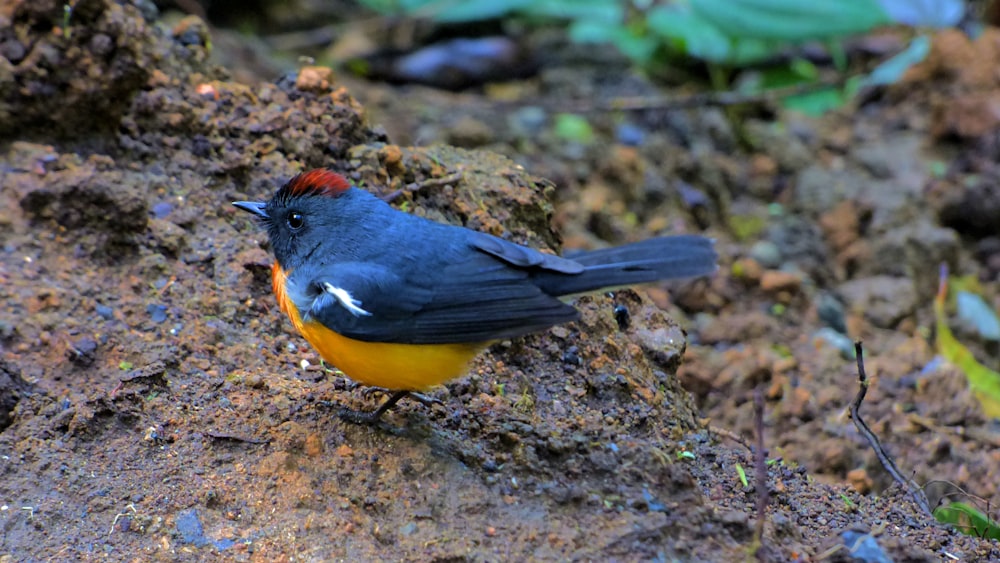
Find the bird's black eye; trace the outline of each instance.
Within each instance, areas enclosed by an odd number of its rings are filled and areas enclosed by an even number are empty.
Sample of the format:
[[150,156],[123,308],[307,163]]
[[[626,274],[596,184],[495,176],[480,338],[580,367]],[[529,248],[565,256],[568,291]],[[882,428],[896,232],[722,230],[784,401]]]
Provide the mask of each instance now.
[[303,215],[299,212],[293,211],[288,214],[287,220],[287,224],[288,228],[292,231],[297,231],[301,229],[304,225],[304,219]]

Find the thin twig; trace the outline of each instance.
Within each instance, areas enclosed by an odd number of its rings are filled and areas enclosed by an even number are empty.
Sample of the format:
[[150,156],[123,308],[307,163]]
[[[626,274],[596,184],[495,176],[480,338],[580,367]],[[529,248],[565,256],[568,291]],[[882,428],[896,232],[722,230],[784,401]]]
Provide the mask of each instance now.
[[754,417],[756,429],[756,444],[755,461],[757,504],[757,519],[755,533],[758,547],[762,543],[764,529],[769,501],[769,489],[767,485],[767,468],[766,461],[767,453],[764,447],[764,399],[762,390],[758,386],[754,391]]
[[216,440],[221,441],[240,442],[257,445],[270,443],[270,440],[253,438],[218,432],[209,431],[204,434]]
[[744,447],[747,451],[751,453],[753,452],[753,448],[746,439],[730,430],[720,427],[712,425],[708,425],[708,431],[711,433],[723,438],[729,439]]
[[921,488],[910,479],[904,477],[889,454],[885,451],[878,438],[860,416],[859,409],[866,395],[869,383],[864,366],[862,341],[855,341],[859,387],[858,393],[850,406],[850,415],[860,434],[866,438],[882,465],[895,481],[905,488],[911,495],[916,503],[928,514],[932,514],[928,499]]

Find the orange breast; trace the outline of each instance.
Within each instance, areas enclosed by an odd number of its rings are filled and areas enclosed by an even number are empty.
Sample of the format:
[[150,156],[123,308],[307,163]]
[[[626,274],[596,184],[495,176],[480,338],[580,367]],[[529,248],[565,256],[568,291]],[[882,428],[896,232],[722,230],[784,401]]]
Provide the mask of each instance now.
[[285,291],[286,274],[276,262],[272,268],[273,288],[281,310],[286,313],[296,328],[326,361],[339,369],[352,379],[366,385],[382,387],[393,390],[424,390],[465,374],[470,361],[485,347],[487,343],[470,343],[421,345],[362,341],[346,337],[334,332],[317,322],[303,322],[297,308]]

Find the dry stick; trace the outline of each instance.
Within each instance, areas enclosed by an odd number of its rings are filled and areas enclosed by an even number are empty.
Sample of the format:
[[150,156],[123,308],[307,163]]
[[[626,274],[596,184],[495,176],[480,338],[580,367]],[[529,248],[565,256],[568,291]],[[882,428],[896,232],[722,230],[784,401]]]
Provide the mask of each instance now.
[[727,429],[709,424],[708,428],[708,432],[722,438],[727,438],[744,447],[748,452],[753,453],[753,449],[747,440],[744,438]]
[[858,340],[855,344],[858,374],[860,386],[857,394],[850,406],[850,415],[859,433],[866,438],[882,465],[895,481],[905,488],[911,495],[916,503],[925,510],[928,514],[932,514],[927,497],[919,486],[911,480],[904,477],[889,454],[885,451],[878,438],[860,416],[859,409],[866,395],[868,387],[868,381],[864,367],[862,342]]
[[769,502],[769,489],[767,485],[767,476],[766,453],[764,446],[764,400],[762,390],[758,386],[754,392],[754,415],[757,439],[755,458],[757,505],[757,519],[755,532],[759,546],[762,542],[767,510]]

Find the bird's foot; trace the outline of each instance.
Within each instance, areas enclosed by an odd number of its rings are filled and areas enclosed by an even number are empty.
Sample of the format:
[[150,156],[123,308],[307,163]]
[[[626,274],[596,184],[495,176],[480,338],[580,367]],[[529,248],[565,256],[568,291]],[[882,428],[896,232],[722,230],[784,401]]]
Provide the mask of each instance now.
[[356,424],[368,425],[372,425],[378,422],[383,414],[394,406],[400,400],[411,393],[407,391],[398,391],[394,393],[374,411],[367,412],[343,408],[337,414],[342,420]]

